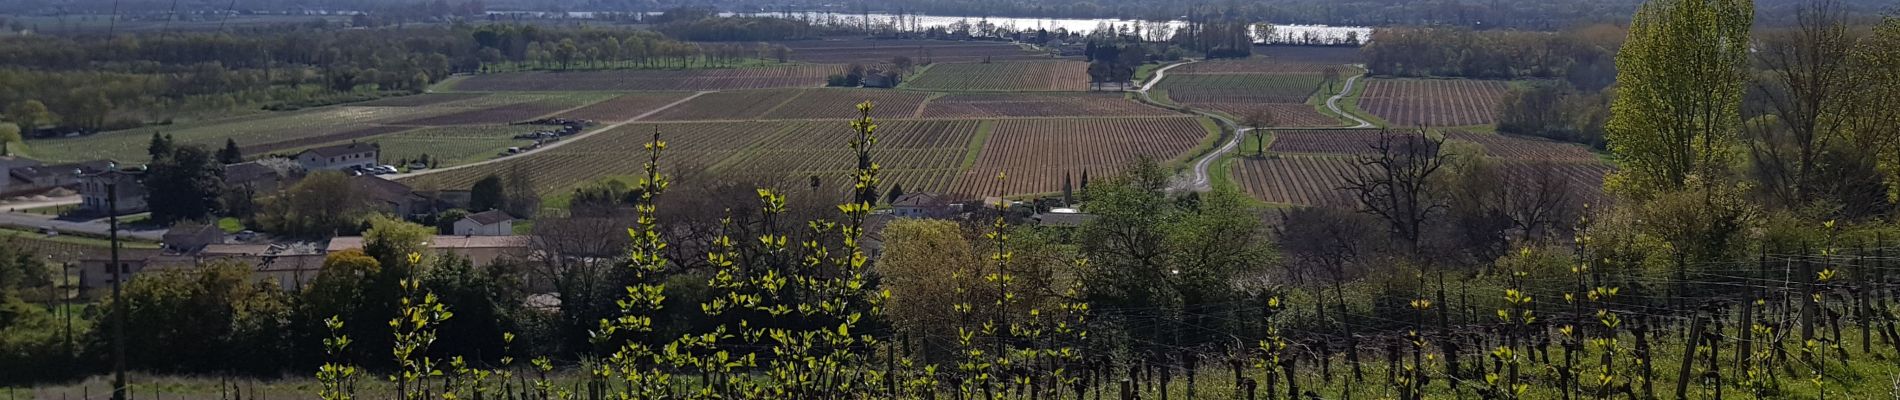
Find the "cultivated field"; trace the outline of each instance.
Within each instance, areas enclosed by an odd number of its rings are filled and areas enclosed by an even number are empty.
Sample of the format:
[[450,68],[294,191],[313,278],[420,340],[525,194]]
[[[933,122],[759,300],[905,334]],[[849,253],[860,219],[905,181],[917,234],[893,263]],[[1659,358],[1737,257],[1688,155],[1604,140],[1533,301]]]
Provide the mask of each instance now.
[[1254,53],[1260,57],[1265,57],[1274,61],[1285,62],[1323,64],[1330,64],[1334,65],[1363,63],[1359,47],[1343,46],[1332,47],[1314,46],[1282,45],[1254,46]]
[[[879,165],[883,191],[900,183],[909,191],[947,191],[959,171],[981,122],[974,120],[894,120],[879,122],[873,160]],[[721,173],[754,176],[782,175],[792,178],[816,176],[840,192],[846,191],[856,160],[847,144],[854,136],[844,121],[814,121],[787,124],[756,146],[721,162],[715,169]]]
[[516,166],[523,168],[533,177],[538,193],[548,193],[565,190],[581,183],[599,178],[636,174],[645,160],[640,154],[653,131],[660,130],[668,145],[663,162],[671,172],[688,165],[706,166],[749,146],[776,131],[776,125],[764,125],[754,122],[708,122],[704,123],[636,123],[598,134],[542,152],[513,157],[506,161],[403,179],[418,188],[467,188],[486,175],[503,173]]
[[1306,206],[1351,207],[1357,204],[1351,193],[1339,189],[1358,167],[1352,157],[1281,156],[1272,158],[1258,159],[1245,158],[1235,160],[1232,177],[1242,190],[1266,202]]
[[792,89],[779,89],[777,90],[737,91],[708,93],[655,114],[647,119],[658,121],[729,120],[747,120],[756,119],[803,92]]
[[1261,57],[1251,57],[1243,59],[1216,59],[1189,64],[1169,70],[1170,74],[1322,74],[1325,69],[1332,68],[1339,70],[1341,74],[1346,74],[1345,66]]
[[1194,103],[1194,107],[1226,114],[1240,121],[1255,112],[1263,110],[1270,112],[1277,122],[1272,126],[1279,127],[1327,127],[1345,125],[1337,119],[1321,113],[1314,106],[1305,104],[1275,103],[1240,103],[1226,102],[1224,103]]
[[1580,198],[1585,204],[1598,205],[1605,204],[1612,199],[1603,189],[1605,177],[1614,170],[1614,166],[1601,162],[1576,162],[1517,160],[1507,160],[1499,164],[1503,171],[1503,180],[1510,182],[1534,182],[1546,176],[1557,177],[1567,183],[1573,196]]
[[791,47],[791,60],[809,63],[832,64],[847,64],[851,63],[870,64],[888,63],[895,57],[908,57],[920,65],[927,63],[971,63],[989,61],[1010,61],[1045,60],[1053,58],[1045,53],[1029,51],[1013,43],[989,42],[968,42],[925,40],[833,40],[829,41],[795,41],[774,43]]
[[1207,74],[1175,74],[1171,73],[1156,88],[1168,90],[1168,97],[1177,103],[1190,104],[1213,103],[1272,103],[1303,104],[1319,89],[1323,80],[1319,74],[1249,74],[1229,73]]
[[1363,130],[1277,130],[1272,132],[1273,140],[1267,149],[1276,153],[1286,153],[1344,155],[1375,154],[1372,146],[1378,143],[1381,131],[1374,129]]
[[530,131],[534,127],[520,126],[482,126],[478,127],[449,127],[427,128],[378,137],[373,141],[380,146],[382,163],[397,164],[405,160],[415,160],[424,155],[444,166],[460,165],[489,159],[495,157],[506,148],[532,145],[533,140],[513,139],[514,135]]
[[[1086,171],[1095,176],[1112,176],[1136,158],[1147,157],[1163,163],[1180,156],[1214,133],[1204,119],[1187,117],[1153,118],[1045,119],[1002,120],[997,122],[973,165],[957,179],[951,192],[980,196],[1048,193],[1060,191],[1064,175],[1077,176]],[[1006,182],[995,181],[998,172],[1006,172],[1009,177]]]
[[388,98],[353,104],[359,106],[413,107],[435,105],[472,99],[488,95],[481,93],[428,93],[422,94]]
[[[588,181],[637,173],[644,159],[638,156],[654,129],[659,129],[668,145],[663,162],[668,168],[705,168],[719,176],[738,178],[765,177],[802,181],[813,174],[841,190],[853,163],[845,143],[852,135],[846,120],[812,121],[695,123],[642,123],[630,125],[543,152],[523,156],[507,161],[422,176],[405,180],[421,187],[464,188],[487,175],[501,173],[517,165],[527,169],[543,193],[560,191]],[[894,121],[880,121],[879,141],[874,160],[885,169],[886,186],[903,183],[908,190],[945,190],[956,175],[978,125],[978,121]]]
[[1465,126],[1490,124],[1495,122],[1497,105],[1508,89],[1507,83],[1499,81],[1432,79],[1372,79],[1358,102],[1361,109],[1384,120],[1393,126]]
[[669,93],[637,93],[624,95],[605,101],[559,114],[559,117],[584,119],[608,123],[625,121],[680,100],[690,95],[686,93],[673,92]]
[[102,133],[74,138],[38,139],[29,142],[33,156],[48,162],[69,162],[106,158],[124,162],[144,162],[147,158],[146,149],[153,131],[172,136],[178,143],[202,145],[213,149],[222,147],[227,139],[234,140],[247,155],[253,157],[328,144],[362,140],[421,127],[435,126],[494,125],[529,119],[566,109],[587,105],[613,97],[611,93],[506,93],[483,95],[422,95],[388,99],[356,105],[330,106],[287,112],[263,113],[234,118]]
[[1079,61],[1051,61],[1047,62],[949,63],[932,65],[925,72],[906,83],[907,88],[925,90],[967,91],[1084,91],[1089,90],[1088,63]]
[[487,74],[470,77],[453,84],[453,89],[463,91],[682,91],[809,87],[823,86],[827,76],[841,72],[843,65],[795,65],[749,68],[670,70],[625,70],[550,72],[528,72]]
[[930,118],[1044,117],[1138,116],[1159,116],[1176,115],[1173,111],[1144,105],[1127,99],[1120,93],[1025,93],[1021,94],[951,94],[931,99],[924,107],[921,117]]
[[578,106],[579,104],[548,100],[504,105],[467,110],[440,115],[392,122],[397,125],[432,126],[483,125],[506,124],[527,121]]
[[929,95],[922,93],[872,89],[821,88],[805,90],[775,109],[763,114],[762,119],[848,119],[860,116],[855,106],[865,101],[872,101],[875,105],[872,116],[878,118],[910,118],[915,116]]
[[1487,155],[1494,158],[1535,161],[1592,162],[1596,162],[1601,159],[1584,146],[1576,144],[1558,142],[1545,139],[1459,131],[1446,132],[1447,139],[1471,142],[1476,143],[1483,147]]

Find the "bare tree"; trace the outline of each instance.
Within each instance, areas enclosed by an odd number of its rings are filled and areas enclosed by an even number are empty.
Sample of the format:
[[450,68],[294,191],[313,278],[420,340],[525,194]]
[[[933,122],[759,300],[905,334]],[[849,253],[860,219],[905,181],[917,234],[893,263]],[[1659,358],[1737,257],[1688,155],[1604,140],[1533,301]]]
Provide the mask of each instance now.
[[1850,97],[1859,86],[1850,66],[1855,39],[1845,24],[1843,11],[1833,0],[1823,0],[1798,10],[1797,26],[1766,32],[1756,41],[1754,57],[1765,72],[1754,80],[1753,94],[1765,104],[1767,114],[1776,118],[1753,118],[1746,124],[1749,149],[1764,188],[1786,207],[1799,207],[1816,198],[1825,183],[1816,176],[1832,146],[1843,137],[1848,118],[1859,105]]
[[1257,150],[1256,155],[1265,158],[1265,136],[1267,132],[1264,128],[1277,125],[1279,122],[1275,114],[1269,109],[1265,108],[1261,108],[1253,111],[1243,118],[1242,123],[1252,129],[1250,132],[1254,135],[1257,146]]
[[1416,252],[1426,224],[1432,216],[1446,208],[1441,195],[1433,186],[1435,176],[1454,155],[1440,151],[1445,141],[1426,136],[1422,130],[1416,134],[1395,134],[1388,130],[1382,130],[1378,141],[1370,146],[1374,153],[1357,157],[1357,163],[1360,167],[1341,189],[1353,193],[1359,204],[1359,211],[1375,216],[1386,222],[1391,234],[1408,245],[1408,250]]

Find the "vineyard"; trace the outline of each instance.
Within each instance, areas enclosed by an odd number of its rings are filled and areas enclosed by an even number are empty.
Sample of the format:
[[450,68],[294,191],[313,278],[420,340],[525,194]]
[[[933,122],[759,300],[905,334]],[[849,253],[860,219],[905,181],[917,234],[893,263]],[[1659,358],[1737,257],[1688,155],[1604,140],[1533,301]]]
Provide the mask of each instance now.
[[[951,192],[978,196],[1017,195],[1058,192],[1065,176],[1078,176],[1085,172],[1098,176],[1112,176],[1136,159],[1144,157],[1163,163],[1182,155],[1215,133],[1203,119],[1182,117],[1126,118],[1027,120],[999,120],[973,166],[957,179]],[[998,182],[995,178],[999,171],[1010,175],[1006,181]]]
[[1605,177],[1615,169],[1612,165],[1598,161],[1576,162],[1529,160],[1506,160],[1499,164],[1505,182],[1533,182],[1547,176],[1567,183],[1571,194],[1581,199],[1582,203],[1601,206],[1610,203],[1610,197],[1604,190]]
[[481,125],[508,124],[536,119],[543,116],[577,106],[577,104],[552,101],[535,101],[531,102],[505,105],[469,110],[394,122],[400,125],[435,126]]
[[1190,104],[1207,103],[1276,103],[1303,104],[1320,89],[1323,79],[1319,74],[1244,74],[1225,73],[1221,74],[1171,74],[1156,87],[1167,90],[1169,98],[1178,103]]
[[918,64],[933,63],[971,63],[989,61],[1022,61],[1051,59],[1048,54],[1031,52],[1013,43],[940,41],[928,40],[828,40],[824,41],[796,41],[778,43],[792,48],[791,59],[800,62],[823,64],[844,64],[855,63],[872,65],[890,62],[894,57],[908,57]]
[[1360,129],[1358,130],[1276,130],[1272,132],[1273,140],[1268,149],[1273,152],[1282,153],[1320,154],[1335,155],[1356,155],[1377,153],[1372,146],[1378,144],[1381,130],[1371,129]]
[[946,95],[932,99],[924,106],[921,118],[984,118],[1007,117],[1081,117],[1160,116],[1173,115],[1172,111],[1148,106],[1128,100],[1121,94],[1074,93],[974,94],[965,93]]
[[1343,66],[1309,62],[1305,60],[1286,60],[1269,57],[1253,57],[1241,59],[1217,59],[1188,64],[1170,70],[1169,74],[1307,74],[1318,75],[1328,68],[1344,70]]
[[1046,62],[951,63],[941,63],[930,66],[925,72],[906,83],[907,88],[923,90],[972,91],[1085,91],[1089,89],[1088,63],[1078,61],[1050,61]]
[[1259,159],[1245,158],[1234,161],[1233,179],[1242,190],[1269,203],[1287,204],[1305,206],[1352,207],[1357,204],[1351,193],[1340,189],[1359,166],[1352,157],[1281,156],[1273,158]]
[[528,72],[487,74],[470,77],[454,84],[453,90],[482,92],[489,91],[683,91],[810,87],[823,86],[827,76],[841,72],[845,68],[841,65],[817,64],[750,68],[667,70],[622,70],[555,72]]
[[531,140],[514,139],[514,135],[526,132],[522,126],[479,126],[475,127],[442,127],[428,128],[377,137],[374,141],[380,146],[380,157],[384,163],[395,164],[405,160],[414,161],[425,155],[441,167],[465,164],[490,159],[509,147],[526,146],[532,144]]
[[343,142],[393,133],[415,128],[410,126],[375,125],[339,132],[305,136],[298,138],[251,145],[244,145],[240,147],[241,151],[246,154],[263,154],[279,152],[337,142]]
[[[178,143],[203,145],[213,147],[222,146],[227,138],[234,140],[241,146],[254,146],[314,136],[339,135],[364,129],[373,129],[373,123],[435,114],[454,110],[440,107],[382,107],[332,106],[285,113],[267,113],[228,119],[176,125],[158,129],[161,133],[173,136]],[[124,161],[144,160],[152,129],[135,129],[123,131],[106,132],[72,138],[36,139],[28,142],[36,157],[46,162],[73,162],[105,158]]]
[[1276,61],[1283,62],[1340,65],[1364,63],[1360,48],[1351,46],[1314,46],[1292,45],[1268,45],[1254,47],[1254,54]]
[[356,106],[389,107],[415,107],[439,105],[482,97],[488,95],[481,93],[425,93],[427,94],[412,95],[388,98],[352,104]]
[[590,120],[604,122],[616,122],[625,121],[685,98],[689,95],[685,93],[635,93],[620,96],[584,107],[561,113],[560,117]]
[[1542,139],[1462,131],[1453,131],[1445,133],[1446,139],[1476,143],[1483,147],[1487,156],[1506,159],[1575,162],[1600,162],[1600,158],[1585,146]]
[[788,100],[782,105],[764,114],[760,119],[831,119],[842,120],[856,116],[855,105],[865,101],[873,101],[877,106],[872,116],[882,119],[912,118],[928,97],[928,94],[871,89],[825,89],[808,89]]
[[753,145],[756,141],[773,134],[784,125],[753,122],[704,122],[700,123],[638,123],[601,133],[546,151],[515,157],[503,162],[486,164],[403,179],[405,183],[421,188],[466,188],[487,175],[504,173],[517,165],[523,168],[533,177],[538,193],[554,193],[597,178],[627,175],[638,172],[642,161],[629,155],[641,153],[645,142],[656,129],[662,132],[668,144],[666,162],[674,168],[702,168]]
[[672,107],[651,116],[648,120],[663,121],[749,120],[756,119],[801,94],[802,90],[788,89],[777,89],[773,90],[737,91],[708,93]]
[[1326,127],[1343,125],[1339,120],[1321,113],[1314,106],[1305,104],[1271,103],[1244,103],[1224,102],[1222,103],[1196,103],[1191,105],[1197,108],[1218,112],[1231,116],[1237,120],[1243,120],[1254,112],[1265,111],[1270,113],[1275,120],[1274,127]]
[[1499,102],[1509,89],[1507,83],[1502,81],[1429,79],[1374,79],[1367,82],[1367,86],[1358,103],[1361,109],[1384,120],[1393,126],[1468,126],[1494,123]]
[[[910,191],[943,191],[949,188],[966,156],[970,140],[978,130],[979,121],[970,120],[894,120],[881,122],[877,131],[879,138],[873,160],[881,167],[887,187],[900,184]],[[842,192],[855,165],[851,150],[847,147],[849,126],[843,121],[789,123],[750,149],[723,161],[716,169],[721,172],[751,175],[781,175],[793,178],[819,177]]]

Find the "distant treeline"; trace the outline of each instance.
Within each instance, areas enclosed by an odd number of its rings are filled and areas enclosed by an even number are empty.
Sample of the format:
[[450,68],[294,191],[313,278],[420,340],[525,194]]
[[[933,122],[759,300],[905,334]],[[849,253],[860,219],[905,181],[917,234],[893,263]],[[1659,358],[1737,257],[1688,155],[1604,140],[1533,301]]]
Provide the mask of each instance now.
[[489,64],[507,63],[517,68],[634,67],[680,68],[734,65],[743,61],[773,56],[774,52],[754,44],[704,45],[677,41],[651,31],[630,29],[554,28],[509,24],[430,26],[409,28],[351,29],[327,25],[307,24],[241,31],[76,37],[32,36],[0,41],[0,108],[37,109],[26,103],[43,104],[46,112],[27,128],[47,133],[125,129],[185,117],[222,114],[234,108],[289,109],[376,97],[385,93],[417,91],[454,73],[479,71]]

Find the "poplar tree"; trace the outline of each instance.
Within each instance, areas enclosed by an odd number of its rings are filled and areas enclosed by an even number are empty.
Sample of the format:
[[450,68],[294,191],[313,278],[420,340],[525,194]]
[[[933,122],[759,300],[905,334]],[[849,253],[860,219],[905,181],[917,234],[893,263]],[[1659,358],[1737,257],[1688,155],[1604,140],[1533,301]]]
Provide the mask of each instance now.
[[1750,0],[1654,0],[1642,6],[1632,18],[1628,39],[1617,58],[1619,88],[1607,126],[1609,146],[1622,166],[1609,182],[1612,190],[1639,201],[1654,194],[1685,189],[1691,176],[1705,175],[1701,181],[1710,184],[1725,169],[1735,150],[1740,124],[1740,104],[1748,66],[1749,36],[1754,10]]

